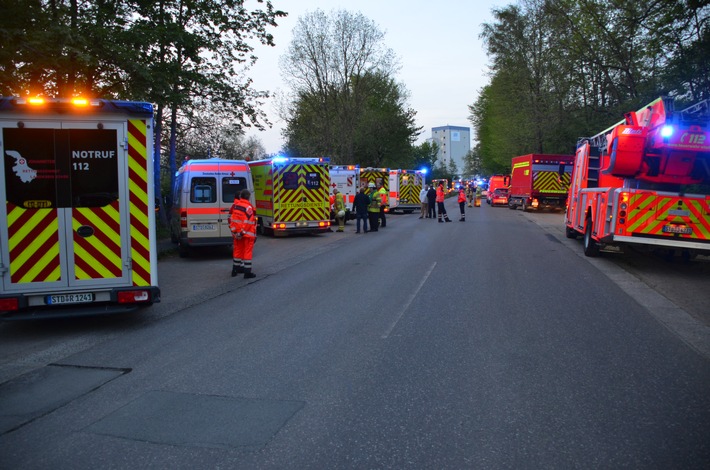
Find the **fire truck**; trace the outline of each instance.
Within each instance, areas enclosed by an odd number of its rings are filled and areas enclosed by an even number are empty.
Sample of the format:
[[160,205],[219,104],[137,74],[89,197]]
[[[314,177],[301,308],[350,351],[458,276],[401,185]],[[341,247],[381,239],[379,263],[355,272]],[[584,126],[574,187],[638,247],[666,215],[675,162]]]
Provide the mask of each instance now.
[[328,231],[330,227],[329,187],[330,181],[329,168],[329,158],[297,158],[273,157],[267,159],[248,162],[253,182],[255,204],[259,232],[282,236],[292,233],[319,233]]
[[697,252],[710,250],[710,198],[708,187],[710,180],[710,136],[708,130],[710,119],[710,104],[707,100],[679,111],[674,111],[674,101],[669,98],[660,98],[635,112],[626,113],[624,120],[592,137],[580,139],[577,146],[565,218],[566,234],[568,238],[584,237],[583,247],[586,256],[596,256],[606,247],[630,245],[648,247],[661,247],[688,257]]
[[405,213],[410,213],[421,208],[420,193],[424,185],[425,180],[424,173],[419,170],[408,170],[398,169],[389,171],[389,211],[401,210]]
[[491,199],[494,191],[499,188],[507,188],[510,184],[510,175],[492,175],[489,179],[487,192],[486,197],[486,202],[491,205]]
[[105,100],[0,98],[0,154],[4,160],[0,170],[0,311],[6,319],[16,319],[92,315],[127,312],[159,301],[153,174],[153,107],[150,103]]
[[510,184],[508,205],[511,210],[520,207],[525,211],[532,209],[559,209],[564,210],[569,189],[570,177],[574,159],[572,155],[530,154],[512,158],[512,170]]

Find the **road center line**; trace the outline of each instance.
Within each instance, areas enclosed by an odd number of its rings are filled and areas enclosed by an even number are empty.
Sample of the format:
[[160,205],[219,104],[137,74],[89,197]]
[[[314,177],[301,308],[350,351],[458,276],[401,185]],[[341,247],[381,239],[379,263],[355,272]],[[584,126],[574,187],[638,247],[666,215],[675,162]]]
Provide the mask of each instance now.
[[420,291],[426,281],[431,274],[437,263],[438,262],[434,262],[425,274],[417,287],[412,293],[409,297],[396,316],[394,321],[387,330],[381,337],[383,339],[387,339],[402,317]]

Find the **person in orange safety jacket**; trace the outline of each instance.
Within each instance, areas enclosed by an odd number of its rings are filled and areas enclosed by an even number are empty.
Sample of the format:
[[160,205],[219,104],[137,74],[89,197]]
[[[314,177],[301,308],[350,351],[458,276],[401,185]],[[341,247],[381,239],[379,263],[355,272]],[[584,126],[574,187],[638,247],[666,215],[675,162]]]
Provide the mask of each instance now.
[[443,182],[438,185],[436,192],[436,198],[438,213],[438,222],[442,223],[445,219],[446,222],[451,222],[451,220],[449,219],[444,205],[445,195],[443,184]]
[[460,217],[459,221],[465,221],[465,206],[467,199],[466,191],[463,186],[460,186],[459,191],[458,198],[457,202],[459,203],[460,213]]
[[257,277],[252,271],[252,256],[254,244],[256,240],[257,219],[254,209],[249,200],[250,194],[249,190],[243,189],[235,199],[230,211],[230,229],[233,235],[233,257],[232,278],[242,272],[245,279]]

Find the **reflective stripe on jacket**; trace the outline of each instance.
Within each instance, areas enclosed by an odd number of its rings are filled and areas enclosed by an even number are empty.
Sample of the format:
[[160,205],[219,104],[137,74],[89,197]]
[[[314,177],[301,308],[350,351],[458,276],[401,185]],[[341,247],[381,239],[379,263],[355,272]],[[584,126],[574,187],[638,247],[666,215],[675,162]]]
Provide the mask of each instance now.
[[236,199],[235,200],[230,210],[230,230],[235,234],[241,234],[247,237],[256,237],[257,221],[253,207],[248,200]]

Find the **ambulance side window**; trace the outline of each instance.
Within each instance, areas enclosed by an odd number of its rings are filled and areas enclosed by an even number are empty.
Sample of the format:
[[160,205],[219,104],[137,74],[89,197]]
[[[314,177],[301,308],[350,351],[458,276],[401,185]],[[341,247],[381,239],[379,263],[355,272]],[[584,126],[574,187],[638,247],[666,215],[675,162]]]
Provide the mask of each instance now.
[[227,203],[232,203],[234,200],[236,195],[243,189],[247,189],[246,179],[242,177],[222,177],[222,202]]
[[191,180],[190,200],[194,203],[214,203],[217,201],[216,196],[216,179],[211,177],[196,177]]

